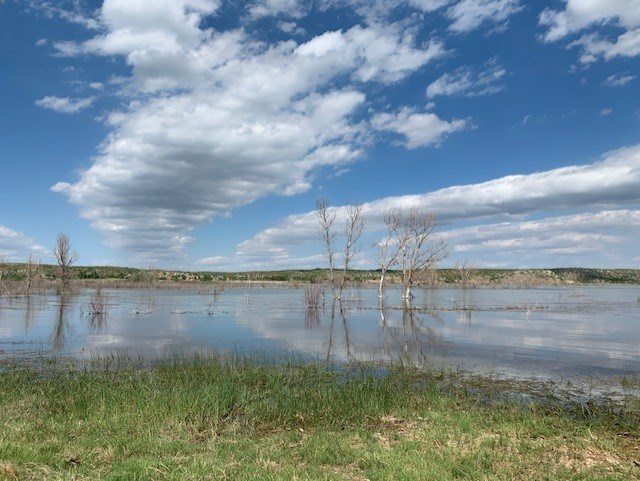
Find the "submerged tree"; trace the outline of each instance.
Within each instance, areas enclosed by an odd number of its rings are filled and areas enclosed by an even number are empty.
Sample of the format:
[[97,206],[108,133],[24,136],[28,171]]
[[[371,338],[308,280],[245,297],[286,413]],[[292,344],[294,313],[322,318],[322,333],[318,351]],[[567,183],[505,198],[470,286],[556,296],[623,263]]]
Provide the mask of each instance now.
[[[407,210],[397,209],[390,210],[385,216],[385,223],[388,231],[386,249],[392,242],[394,246],[392,253],[387,252],[385,256],[386,264],[384,272],[391,266],[397,266],[402,272],[402,299],[409,305],[413,296],[412,289],[420,277],[438,262],[447,256],[446,243],[444,239],[436,235],[436,215],[416,207],[412,207]],[[385,279],[381,278],[381,285]]]
[[335,258],[334,245],[336,234],[333,225],[335,221],[336,217],[335,211],[330,211],[329,206],[330,204],[328,198],[324,197],[319,197],[316,201],[316,214],[320,227],[320,234],[323,240],[325,255],[328,262],[330,277],[330,284],[334,299],[336,296],[336,290],[334,272],[334,256]]
[[400,211],[396,209],[386,211],[383,215],[383,219],[388,231],[386,237],[376,244],[377,250],[376,256],[380,270],[380,277],[378,289],[379,298],[383,299],[384,287],[386,280],[387,271],[393,267],[397,263],[398,253],[398,246],[397,239],[391,235],[399,230],[400,218]]
[[53,252],[60,270],[60,276],[62,284],[62,290],[66,293],[70,287],[70,267],[77,261],[78,257],[77,252],[73,251],[70,239],[65,233],[58,233],[57,240]]
[[4,280],[3,280],[5,273],[6,267],[7,269],[8,259],[5,257],[0,257],[0,290],[0,294],[9,294],[9,292],[7,288],[4,284]]
[[353,259],[360,249],[359,241],[364,231],[365,225],[365,221],[362,215],[362,205],[350,206],[346,207],[345,242],[343,265],[343,269],[338,292],[338,299],[341,300],[348,270]]
[[465,259],[461,262],[456,262],[455,267],[459,274],[460,282],[462,288],[465,289],[469,287],[475,268],[474,264]]
[[26,262],[25,269],[26,278],[25,280],[26,284],[25,287],[26,295],[30,296],[34,287],[38,285],[40,280],[42,276],[40,260],[36,258],[32,255],[30,255]]
[[329,266],[331,287],[334,299],[341,300],[343,291],[346,281],[347,273],[353,259],[360,249],[359,241],[364,231],[365,225],[365,221],[362,215],[362,205],[351,206],[347,206],[345,210],[346,214],[345,225],[345,242],[344,246],[342,270],[339,284],[337,284],[335,277],[336,260],[335,243],[336,232],[334,226],[337,211],[330,209],[328,198],[318,198],[316,202],[316,214],[320,227],[320,233],[323,240],[325,253]]

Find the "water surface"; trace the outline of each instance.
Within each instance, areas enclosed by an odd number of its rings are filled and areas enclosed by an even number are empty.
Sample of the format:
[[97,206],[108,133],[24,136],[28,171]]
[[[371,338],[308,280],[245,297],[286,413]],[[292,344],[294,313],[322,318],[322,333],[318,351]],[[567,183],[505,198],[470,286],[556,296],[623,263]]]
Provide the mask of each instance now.
[[315,359],[326,359],[339,362],[365,360],[425,363],[438,367],[458,367],[469,371],[522,374],[564,380],[580,376],[608,377],[640,373],[640,286],[626,287],[557,287],[526,289],[452,289],[418,290],[411,311],[401,309],[399,290],[390,287],[381,308],[376,289],[365,288],[348,291],[341,309],[328,301],[322,309],[307,309],[304,304],[304,290],[288,288],[227,289],[216,295],[206,291],[125,289],[103,291],[109,302],[108,316],[92,316],[89,312],[90,290],[71,296],[48,295],[14,299],[0,298],[0,361],[30,362],[50,356],[67,356],[80,359],[116,354],[151,360],[169,355],[205,351],[271,354],[285,352]]

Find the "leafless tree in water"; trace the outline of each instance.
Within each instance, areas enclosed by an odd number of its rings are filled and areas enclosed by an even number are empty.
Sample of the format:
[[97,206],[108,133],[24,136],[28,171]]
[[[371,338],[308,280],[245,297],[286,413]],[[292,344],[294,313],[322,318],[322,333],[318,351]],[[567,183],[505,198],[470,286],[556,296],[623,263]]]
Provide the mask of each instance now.
[[331,287],[334,300],[335,299],[341,300],[349,268],[353,259],[358,253],[360,249],[359,241],[364,231],[365,225],[365,221],[362,215],[362,205],[346,206],[345,233],[345,239],[342,270],[338,286],[335,279],[336,259],[335,243],[336,233],[334,226],[336,218],[336,211],[331,209],[329,201],[326,197],[323,198],[318,198],[316,202],[316,213],[318,221],[320,225],[320,233],[323,240],[325,253],[329,266]]
[[387,272],[391,268],[397,263],[399,249],[397,240],[392,234],[398,231],[401,219],[400,210],[396,209],[387,210],[383,215],[383,219],[387,230],[387,234],[379,243],[375,244],[377,251],[376,255],[378,264],[381,272],[378,288],[379,299],[383,298]]
[[4,277],[6,268],[8,263],[8,259],[5,257],[0,257],[0,295],[8,295],[9,293],[8,289],[7,288],[4,284]]
[[410,305],[413,296],[412,289],[428,269],[447,256],[446,240],[436,234],[436,215],[416,207],[412,207],[407,210],[392,211],[388,217],[394,221],[387,223],[388,234],[397,245],[397,253],[394,257],[394,263],[402,270],[402,297],[406,304]]
[[27,260],[25,269],[26,273],[25,286],[25,292],[26,296],[30,296],[34,288],[37,288],[42,278],[42,272],[40,260],[36,258],[31,254]]
[[465,259],[461,262],[456,262],[455,268],[459,272],[461,287],[466,290],[469,286],[475,267],[472,263]]
[[70,290],[70,276],[71,278],[70,267],[78,260],[78,253],[72,250],[72,245],[69,236],[63,233],[59,233],[56,242],[53,252],[60,270],[60,276],[62,284],[62,291],[67,292]]
[[365,221],[362,215],[362,205],[349,205],[346,209],[345,241],[343,269],[338,292],[338,299],[342,301],[342,295],[344,288],[348,270],[354,257],[360,250],[360,246],[359,242],[365,227]]
[[329,280],[334,299],[336,296],[336,289],[334,272],[335,252],[335,239],[336,233],[333,225],[336,218],[336,212],[330,209],[330,203],[328,198],[324,197],[318,197],[316,201],[316,214],[320,227],[320,234],[323,240],[324,248],[324,252],[328,262],[330,276]]

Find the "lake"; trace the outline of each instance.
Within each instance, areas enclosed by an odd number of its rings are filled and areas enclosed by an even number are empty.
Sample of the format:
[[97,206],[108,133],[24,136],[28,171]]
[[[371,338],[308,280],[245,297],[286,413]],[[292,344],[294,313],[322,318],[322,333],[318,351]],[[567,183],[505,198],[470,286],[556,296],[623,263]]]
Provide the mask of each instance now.
[[442,367],[455,367],[466,371],[567,380],[584,376],[603,378],[640,374],[640,286],[541,287],[530,289],[489,288],[467,289],[417,289],[412,311],[402,310],[398,288],[389,287],[382,310],[375,288],[346,290],[342,309],[332,307],[329,301],[322,309],[306,309],[303,288],[228,288],[217,294],[205,291],[177,289],[126,289],[102,290],[109,303],[108,316],[90,316],[88,308],[93,289],[70,296],[45,295],[28,298],[0,298],[0,361],[37,362],[50,356],[84,359],[98,356],[123,355],[149,361],[170,355],[206,351],[269,355],[284,352],[300,358],[325,359],[337,362],[358,361],[398,361]]

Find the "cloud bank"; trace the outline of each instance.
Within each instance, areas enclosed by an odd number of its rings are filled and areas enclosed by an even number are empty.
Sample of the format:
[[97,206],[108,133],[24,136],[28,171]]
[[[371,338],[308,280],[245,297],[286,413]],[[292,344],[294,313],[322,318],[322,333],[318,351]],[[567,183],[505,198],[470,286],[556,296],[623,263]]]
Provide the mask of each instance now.
[[[451,187],[424,194],[390,197],[363,204],[363,211],[369,234],[384,235],[382,217],[388,209],[417,206],[435,212],[439,223],[449,241],[451,250],[460,253],[478,248],[494,248],[493,255],[501,249],[514,254],[519,248],[531,252],[543,249],[550,253],[595,251],[608,243],[623,242],[633,242],[636,237],[640,218],[640,211],[631,209],[616,209],[620,205],[637,206],[640,202],[640,144],[607,153],[597,162],[581,166],[570,166],[532,174],[507,176],[483,183]],[[240,258],[249,259],[271,257],[274,262],[284,265],[297,263],[295,252],[297,246],[318,241],[318,229],[315,211],[287,217],[277,225],[265,230],[238,245],[237,253]],[[485,224],[466,228],[454,227],[461,222],[477,222]],[[615,228],[626,229],[624,236],[615,237],[602,232],[614,232]],[[546,220],[525,220],[539,214],[549,215]],[[344,207],[335,208],[338,219],[344,216]],[[595,214],[569,212],[602,209]]]

